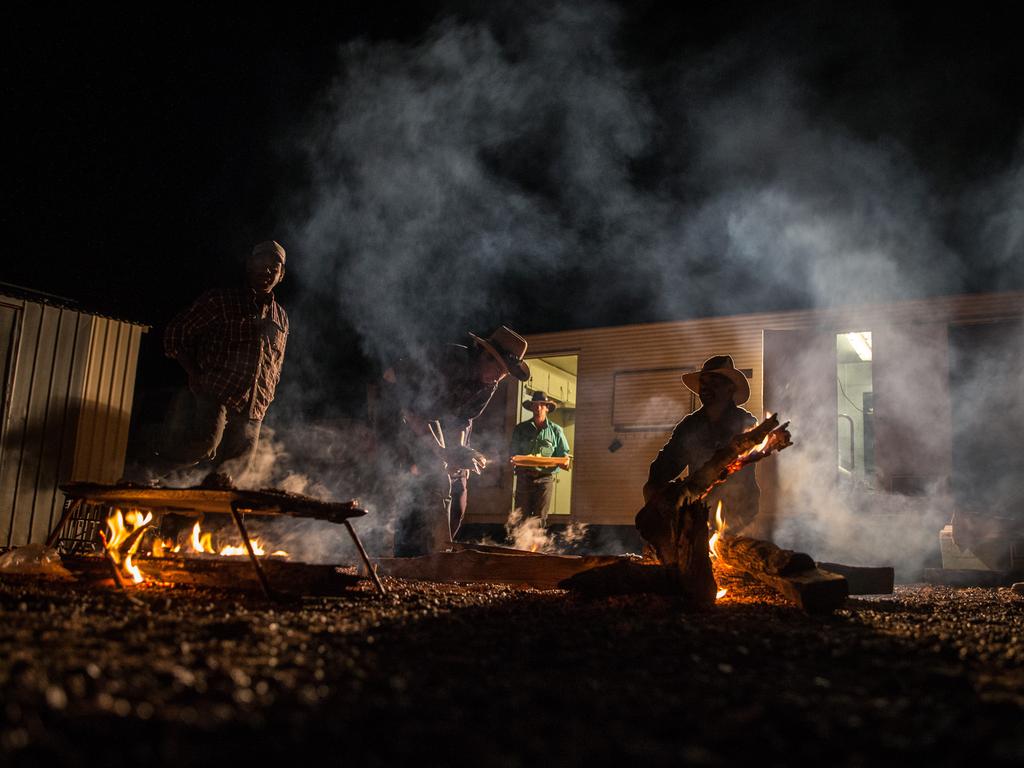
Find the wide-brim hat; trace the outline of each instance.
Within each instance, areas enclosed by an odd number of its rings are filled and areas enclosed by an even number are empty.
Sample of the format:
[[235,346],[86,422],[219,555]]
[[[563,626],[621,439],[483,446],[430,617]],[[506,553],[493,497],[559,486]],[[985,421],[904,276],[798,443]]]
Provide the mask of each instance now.
[[530,400],[525,400],[522,404],[524,409],[530,409],[536,405],[548,405],[550,411],[554,411],[558,406],[556,402],[547,397],[545,391],[535,391]]
[[749,384],[743,373],[735,368],[732,357],[728,355],[719,355],[710,358],[704,362],[701,370],[683,374],[681,378],[685,386],[699,396],[699,382],[702,374],[712,374],[722,376],[730,380],[736,387],[733,397],[734,402],[738,405],[746,402],[750,396]]
[[485,339],[470,333],[470,337],[494,358],[503,365],[510,374],[520,381],[525,381],[530,378],[530,369],[523,359],[527,348],[527,340],[504,325]]

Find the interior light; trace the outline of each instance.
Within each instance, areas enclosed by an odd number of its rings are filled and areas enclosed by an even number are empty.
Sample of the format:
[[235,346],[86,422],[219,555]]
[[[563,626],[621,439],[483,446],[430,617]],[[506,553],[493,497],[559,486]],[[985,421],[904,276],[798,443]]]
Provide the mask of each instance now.
[[847,339],[857,354],[861,361],[872,361],[872,345],[871,332],[852,332],[845,334]]

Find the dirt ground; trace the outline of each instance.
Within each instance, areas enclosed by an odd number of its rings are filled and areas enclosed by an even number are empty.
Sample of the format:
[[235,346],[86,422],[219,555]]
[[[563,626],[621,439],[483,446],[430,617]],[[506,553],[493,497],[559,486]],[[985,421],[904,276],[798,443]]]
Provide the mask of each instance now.
[[465,764],[495,766],[627,764],[663,765],[810,764],[860,766],[916,763],[945,766],[1024,764],[1024,600],[1007,589],[901,586],[893,596],[850,599],[847,607],[828,617],[809,617],[757,586],[729,583],[731,591],[711,612],[686,614],[672,599],[646,596],[592,600],[571,595],[492,585],[456,586],[386,580],[391,594],[382,599],[362,585],[345,597],[276,605],[256,596],[182,588],[138,589],[139,606],[114,590],[65,585],[24,577],[0,580],[0,765],[185,766],[280,760],[328,765]]

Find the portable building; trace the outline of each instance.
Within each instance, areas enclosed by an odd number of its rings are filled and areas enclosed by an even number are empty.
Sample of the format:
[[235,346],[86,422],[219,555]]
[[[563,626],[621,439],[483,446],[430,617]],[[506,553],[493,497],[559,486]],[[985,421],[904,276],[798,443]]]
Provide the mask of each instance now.
[[121,476],[124,465],[141,335],[149,329],[142,324],[101,316],[48,296],[0,288],[0,531],[0,547],[42,542],[61,512],[64,497],[57,486],[71,480],[114,482]]
[[[559,478],[564,488],[548,520],[631,527],[650,463],[681,418],[699,407],[699,399],[681,384],[681,374],[696,370],[711,356],[728,353],[750,381],[751,397],[744,406],[759,419],[771,411],[792,422],[795,449],[757,465],[762,494],[761,519],[769,526],[780,504],[800,503],[782,499],[779,474],[801,454],[828,481],[853,483],[874,493],[920,496],[938,491],[962,505],[988,505],[1008,514],[1024,514],[1024,454],[1019,448],[1024,426],[1024,292],[930,298],[882,305],[749,314],[530,335],[528,356],[535,378],[517,387],[513,380],[474,426],[474,443],[494,455],[505,454],[513,426],[531,415],[520,404],[534,389],[546,390],[564,405],[553,414],[571,429],[573,469]],[[467,522],[494,523],[506,520],[513,499],[513,477],[509,465],[502,460],[471,481]]]

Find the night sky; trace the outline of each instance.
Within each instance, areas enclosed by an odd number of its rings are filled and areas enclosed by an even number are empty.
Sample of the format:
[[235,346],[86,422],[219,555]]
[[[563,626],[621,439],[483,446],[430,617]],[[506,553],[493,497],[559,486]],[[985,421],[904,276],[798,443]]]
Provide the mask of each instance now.
[[[5,111],[8,127],[4,228],[7,245],[0,280],[77,300],[85,307],[158,326],[206,287],[232,282],[242,254],[257,240],[276,236],[290,249],[289,274],[278,296],[293,315],[293,335],[303,333],[301,307],[318,283],[297,237],[287,238],[308,215],[315,161],[303,148],[325,114],[324,101],[336,77],[356,60],[372,71],[378,45],[401,51],[418,45],[441,25],[487,28],[511,62],[530,53],[523,20],[549,5],[357,2],[309,12],[285,5],[273,14],[215,15],[204,10],[101,17],[82,9],[55,16],[26,10],[4,26]],[[678,128],[694,121],[682,112],[676,86],[729,89],[769,62],[783,61],[798,87],[803,112],[859,147],[883,147],[928,187],[921,199],[944,201],[1001,177],[1013,201],[1022,199],[1020,166],[1024,147],[1024,68],[1011,4],[831,3],[763,4],[724,2],[696,6],[651,1],[595,7],[595,13],[618,7],[610,48],[647,106],[644,144],[627,158],[630,189],[696,206],[710,187],[694,183],[694,157],[678,150],[691,139]],[[710,305],[683,309],[647,302],[644,281],[628,283],[634,265],[610,257],[592,272],[581,260],[530,261],[530,269],[506,270],[480,288],[495,295],[458,318],[480,333],[503,321],[524,332],[667,319],[717,310]],[[558,176],[549,170],[560,162],[538,130],[511,150],[483,153],[490,172],[527,198],[550,200],[555,221],[572,217],[559,200]],[[959,290],[1022,288],[1020,266],[1006,278],[1005,264],[1024,258],[1019,253],[981,264],[971,250],[978,217],[939,214],[935,240],[971,267],[955,284]],[[367,333],[342,312],[314,332],[326,370],[352,382],[348,369],[365,367]],[[149,335],[140,382],[151,389],[174,374]],[[756,296],[732,303],[741,312],[812,303],[806,293],[774,299]],[[599,250],[604,236],[600,216],[571,228],[580,250]],[[607,279],[623,284],[614,315],[587,288]],[[708,276],[704,291],[731,291],[731,286],[697,258],[687,269]],[[1009,225],[1009,249],[1019,245],[1019,210]],[[364,54],[339,56],[340,46],[361,42]],[[578,294],[590,309],[570,311],[564,305]],[[715,78],[701,80],[692,74],[715,67]],[[744,173],[759,174],[756,156]],[[435,267],[446,269],[442,251]]]

